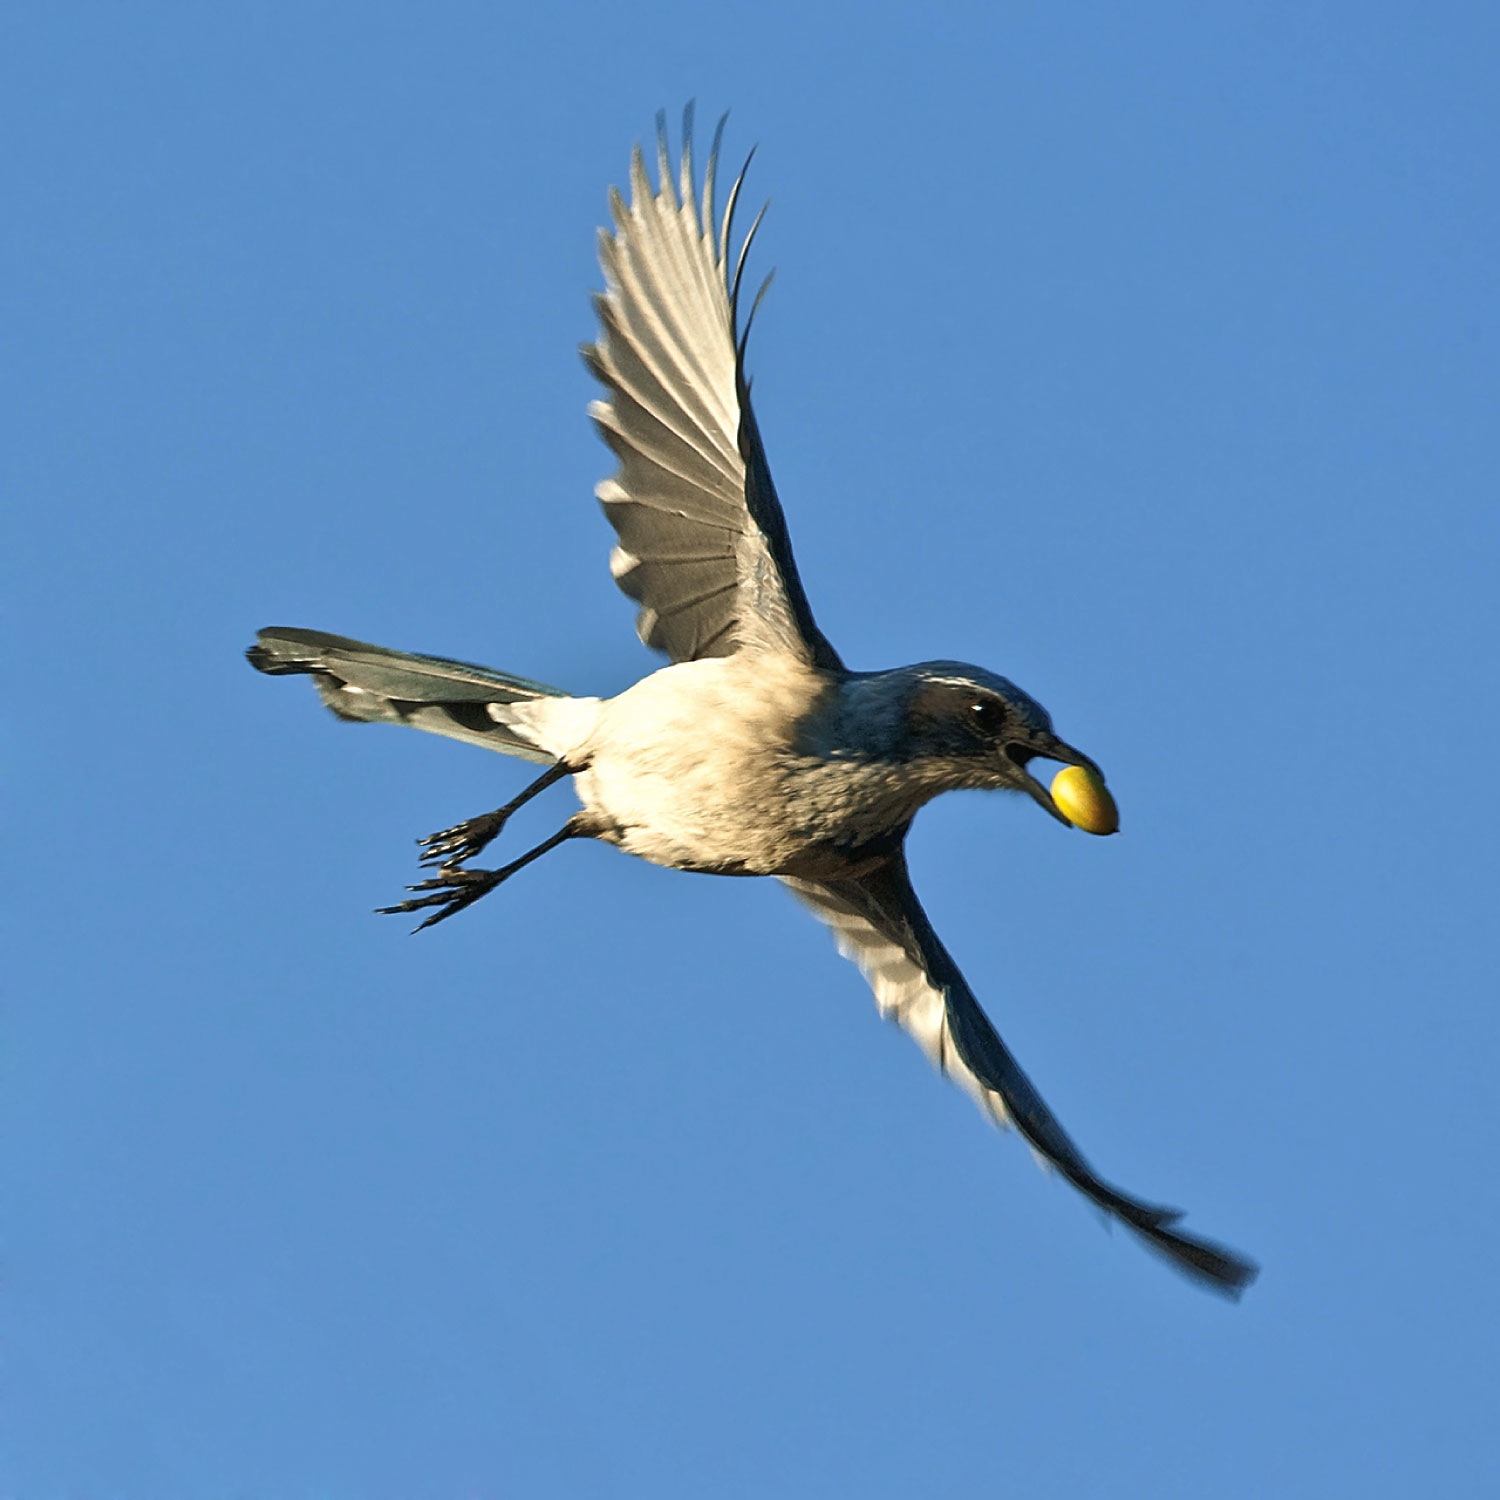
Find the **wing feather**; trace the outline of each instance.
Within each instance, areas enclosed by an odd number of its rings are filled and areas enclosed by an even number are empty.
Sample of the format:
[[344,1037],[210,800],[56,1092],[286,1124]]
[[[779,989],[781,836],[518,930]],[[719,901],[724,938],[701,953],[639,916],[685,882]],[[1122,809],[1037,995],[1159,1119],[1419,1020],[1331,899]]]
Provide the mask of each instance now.
[[1098,1177],[998,1035],[952,959],[935,934],[911,886],[902,854],[879,870],[860,879],[825,883],[786,879],[796,895],[832,929],[840,951],[859,966],[874,992],[878,1009],[909,1032],[937,1067],[965,1089],[997,1125],[1014,1125],[1044,1164],[1056,1170],[1093,1202],[1126,1225],[1182,1271],[1236,1299],[1257,1275],[1257,1267],[1231,1250],[1173,1227],[1181,1213],[1133,1198]]
[[611,228],[600,232],[599,255],[606,290],[595,299],[601,333],[583,355],[608,394],[589,409],[621,467],[595,491],[620,539],[610,567],[621,588],[640,605],[637,627],[642,639],[680,661],[747,648],[782,652],[831,670],[843,664],[814,621],[801,584],[750,401],[743,365],[745,335],[736,333],[739,289],[755,221],[729,271],[734,216],[744,173],[732,185],[722,219],[715,221],[714,194],[723,121],[715,133],[700,195],[695,191],[690,109],[676,174],[663,125],[658,121],[657,186],[653,191],[641,149],[631,155],[628,199],[611,190]]

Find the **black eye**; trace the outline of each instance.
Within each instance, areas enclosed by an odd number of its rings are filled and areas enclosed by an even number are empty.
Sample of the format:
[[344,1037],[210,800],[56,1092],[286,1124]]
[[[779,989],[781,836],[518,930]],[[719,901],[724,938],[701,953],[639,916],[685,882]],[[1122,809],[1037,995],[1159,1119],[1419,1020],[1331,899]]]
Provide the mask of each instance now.
[[987,736],[997,735],[1004,727],[1007,719],[1007,710],[1002,703],[994,699],[982,699],[972,703],[970,707],[971,721],[978,730]]

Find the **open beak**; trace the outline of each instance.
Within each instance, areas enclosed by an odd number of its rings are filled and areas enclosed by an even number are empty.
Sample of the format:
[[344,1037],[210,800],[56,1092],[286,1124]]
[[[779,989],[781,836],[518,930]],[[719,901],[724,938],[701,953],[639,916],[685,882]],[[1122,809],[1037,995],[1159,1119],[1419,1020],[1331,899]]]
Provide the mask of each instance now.
[[1066,827],[1072,828],[1076,825],[1059,810],[1048,788],[1029,772],[1029,762],[1036,757],[1084,767],[1103,780],[1103,775],[1096,763],[1082,753],[1053,735],[1047,734],[1022,743],[1016,742],[1005,746],[1005,753],[1022,773],[1024,789],[1041,808]]

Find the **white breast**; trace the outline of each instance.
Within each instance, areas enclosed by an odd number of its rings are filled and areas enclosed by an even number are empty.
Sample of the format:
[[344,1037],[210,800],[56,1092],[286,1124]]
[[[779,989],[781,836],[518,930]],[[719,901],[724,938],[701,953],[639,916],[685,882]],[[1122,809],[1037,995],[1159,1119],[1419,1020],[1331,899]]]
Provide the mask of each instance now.
[[733,657],[678,664],[658,671],[600,707],[595,725],[579,748],[587,764],[574,780],[581,800],[615,830],[610,836],[624,848],[654,862],[681,868],[733,867],[764,873],[776,869],[790,846],[805,843],[812,833],[798,816],[795,782],[816,764],[799,745],[801,732],[837,688],[831,679],[785,657],[740,653]]

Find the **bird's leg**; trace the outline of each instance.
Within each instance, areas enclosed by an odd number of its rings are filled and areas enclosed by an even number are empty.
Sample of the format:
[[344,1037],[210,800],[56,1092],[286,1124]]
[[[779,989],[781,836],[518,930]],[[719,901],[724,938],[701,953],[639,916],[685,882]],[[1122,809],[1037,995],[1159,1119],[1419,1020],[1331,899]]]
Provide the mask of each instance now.
[[477,855],[499,834],[510,816],[534,797],[571,773],[571,768],[559,761],[504,806],[493,811],[464,821],[419,840],[421,848],[420,863],[429,866],[456,866]]
[[399,914],[435,908],[413,931],[419,931],[436,924],[477,901],[518,871],[568,839],[587,835],[589,831],[580,815],[575,815],[555,834],[505,866],[494,870],[480,870],[447,865],[435,877],[406,888],[413,892],[427,892],[390,907],[377,909],[380,914]]

